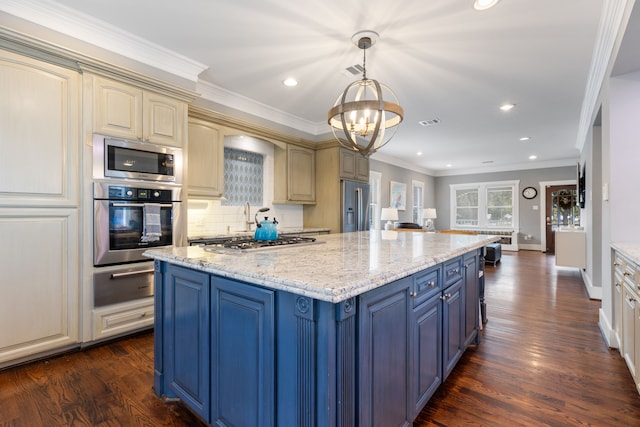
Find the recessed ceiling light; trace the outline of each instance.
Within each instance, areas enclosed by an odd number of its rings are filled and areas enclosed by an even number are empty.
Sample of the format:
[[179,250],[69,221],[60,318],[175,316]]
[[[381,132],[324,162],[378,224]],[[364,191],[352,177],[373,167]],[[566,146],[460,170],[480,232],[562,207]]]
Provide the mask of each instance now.
[[450,168],[450,167],[454,166],[453,165],[449,163],[450,164],[446,164],[446,167]]
[[531,155],[527,158],[529,158],[529,160],[533,160],[537,159],[537,156],[535,155]]
[[524,137],[519,138],[520,141],[525,142],[532,140],[530,139],[532,138],[526,136]]
[[298,85],[298,81],[294,78],[290,78],[292,77],[285,79],[283,82],[284,85],[290,87],[294,87]]
[[515,107],[515,104],[509,103],[505,103],[501,105],[499,107],[500,111],[507,112],[511,110]]
[[415,154],[418,156],[422,156],[423,154],[424,153],[420,151]]
[[500,0],[475,0],[474,3],[474,9],[481,11],[484,10],[488,9],[496,5]]

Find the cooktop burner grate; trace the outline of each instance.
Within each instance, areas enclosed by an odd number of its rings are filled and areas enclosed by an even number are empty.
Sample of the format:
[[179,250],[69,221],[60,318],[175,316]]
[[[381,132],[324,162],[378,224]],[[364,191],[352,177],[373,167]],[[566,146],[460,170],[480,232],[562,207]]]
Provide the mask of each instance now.
[[236,237],[225,239],[217,239],[204,244],[204,249],[208,251],[222,251],[226,250],[235,251],[249,251],[266,250],[279,247],[294,245],[307,245],[319,243],[315,238],[294,236],[281,236],[276,240],[258,240],[248,237]]

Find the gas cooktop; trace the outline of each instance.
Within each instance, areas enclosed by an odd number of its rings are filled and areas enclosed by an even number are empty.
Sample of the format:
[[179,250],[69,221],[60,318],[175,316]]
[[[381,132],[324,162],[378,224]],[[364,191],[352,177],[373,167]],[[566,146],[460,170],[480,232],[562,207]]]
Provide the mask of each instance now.
[[299,246],[317,244],[322,242],[310,237],[288,236],[281,236],[276,240],[259,240],[249,237],[236,237],[220,239],[213,239],[210,241],[204,242],[203,247],[206,251],[217,252],[238,252],[267,250],[294,245]]

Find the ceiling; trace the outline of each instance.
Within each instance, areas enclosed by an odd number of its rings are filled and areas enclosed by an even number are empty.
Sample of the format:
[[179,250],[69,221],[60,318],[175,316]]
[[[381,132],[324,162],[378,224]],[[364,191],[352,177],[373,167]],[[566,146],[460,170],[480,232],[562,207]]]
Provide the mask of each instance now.
[[[286,0],[243,0],[225,1],[195,0],[144,2],[117,0],[58,0],[58,5],[48,1],[24,0],[33,8],[43,5],[68,18],[67,28],[84,20],[97,29],[112,31],[114,47],[122,30],[136,37],[133,43],[121,43],[120,49],[135,57],[132,47],[143,39],[192,61],[204,69],[196,78],[204,92],[227,94],[214,102],[231,105],[253,105],[255,114],[309,134],[313,140],[328,140],[327,112],[348,84],[360,78],[346,73],[345,68],[362,62],[362,52],[350,41],[353,34],[361,30],[375,30],[381,37],[367,53],[367,74],[392,88],[405,112],[404,120],[392,141],[372,157],[437,175],[575,164],[579,156],[579,126],[603,4],[602,0],[503,0],[493,8],[482,12],[472,9],[473,0],[370,0],[366,2],[327,0],[312,3]],[[506,101],[517,105],[510,113],[502,113],[497,107]],[[281,84],[286,77],[295,77],[300,84],[292,89]],[[440,124],[424,127],[419,121],[438,119]]]

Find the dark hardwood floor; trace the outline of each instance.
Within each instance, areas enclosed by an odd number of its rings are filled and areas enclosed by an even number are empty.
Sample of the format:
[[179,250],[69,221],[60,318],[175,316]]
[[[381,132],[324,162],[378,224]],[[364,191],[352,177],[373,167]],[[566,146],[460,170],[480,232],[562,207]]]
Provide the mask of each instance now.
[[[597,326],[599,302],[589,300],[577,270],[554,268],[553,257],[535,252],[522,251],[518,253],[504,253],[498,267],[486,266],[487,284],[488,322],[481,334],[481,344],[468,350],[446,382],[440,388],[420,415],[414,426],[640,426],[640,398],[634,387],[631,376],[618,352],[607,348]],[[153,333],[144,333],[129,338],[77,352],[0,371],[0,426],[183,426],[196,427],[204,425],[180,403],[164,403],[153,394]]]

